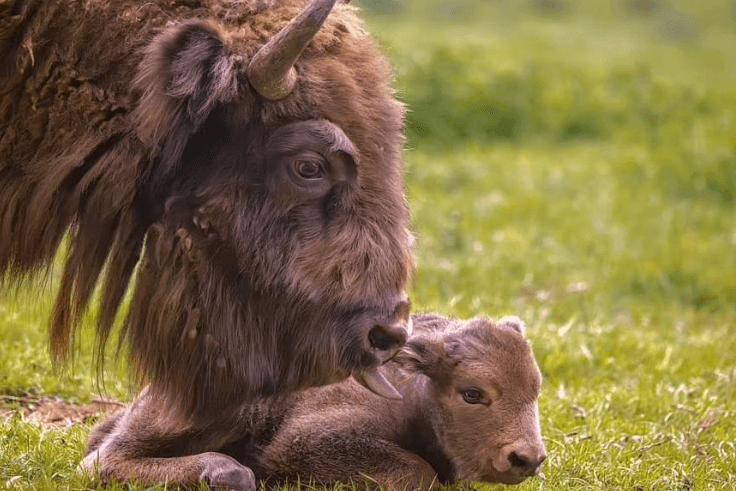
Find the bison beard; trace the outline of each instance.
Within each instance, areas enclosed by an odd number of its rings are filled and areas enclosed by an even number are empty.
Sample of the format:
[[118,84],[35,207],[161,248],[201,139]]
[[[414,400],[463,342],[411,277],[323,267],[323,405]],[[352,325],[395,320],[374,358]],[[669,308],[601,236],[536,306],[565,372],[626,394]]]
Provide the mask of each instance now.
[[[375,368],[395,354],[410,330],[405,287],[413,269],[400,169],[403,109],[388,86],[390,71],[350,6],[319,0],[306,8],[302,0],[188,1],[15,0],[0,2],[0,272],[9,286],[48,268],[66,235],[68,248],[51,325],[51,349],[57,362],[67,359],[77,326],[99,285],[97,351],[100,362],[129,285],[134,289],[118,340],[129,347],[131,362],[166,421],[117,438],[129,454],[145,463],[107,473],[112,476],[192,482],[196,477],[246,490],[252,484],[242,466],[205,452],[237,437],[230,426],[243,406],[265,396],[280,396],[304,387],[329,383],[352,375],[387,397],[396,394],[377,377]],[[162,457],[179,459],[180,468],[159,461]]]

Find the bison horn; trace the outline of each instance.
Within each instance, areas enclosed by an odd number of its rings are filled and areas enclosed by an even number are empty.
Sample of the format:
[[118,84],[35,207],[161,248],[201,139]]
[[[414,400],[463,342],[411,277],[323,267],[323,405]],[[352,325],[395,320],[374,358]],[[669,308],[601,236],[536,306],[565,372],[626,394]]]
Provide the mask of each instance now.
[[317,33],[338,0],[313,0],[301,13],[258,51],[251,60],[247,69],[247,76],[252,87],[263,97],[270,100],[276,100],[283,99],[291,93],[296,85],[297,77],[294,64],[304,49]]
[[391,383],[386,379],[384,375],[379,372],[378,367],[374,367],[359,373],[354,373],[353,376],[359,383],[378,395],[379,395],[388,399],[401,400],[403,397]]

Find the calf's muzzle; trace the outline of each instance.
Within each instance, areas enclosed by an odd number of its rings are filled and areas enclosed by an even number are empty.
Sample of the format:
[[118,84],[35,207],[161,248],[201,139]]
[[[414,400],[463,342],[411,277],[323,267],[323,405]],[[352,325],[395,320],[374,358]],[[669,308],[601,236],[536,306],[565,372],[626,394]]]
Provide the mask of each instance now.
[[502,450],[501,459],[502,463],[496,467],[514,481],[519,482],[538,473],[542,464],[547,457],[545,446],[541,441],[537,443],[532,443],[521,441],[505,446]]
[[542,449],[520,449],[516,451],[512,451],[508,456],[508,459],[511,465],[512,470],[522,476],[531,476],[537,474],[541,465],[547,457],[546,452]]

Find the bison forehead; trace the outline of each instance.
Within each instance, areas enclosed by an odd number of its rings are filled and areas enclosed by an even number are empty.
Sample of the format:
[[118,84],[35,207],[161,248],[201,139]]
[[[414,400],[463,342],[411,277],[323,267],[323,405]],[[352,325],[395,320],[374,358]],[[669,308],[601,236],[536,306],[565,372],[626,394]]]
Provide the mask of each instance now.
[[[381,55],[375,43],[364,30],[361,22],[354,14],[354,8],[346,5],[338,5],[327,20],[321,30],[301,55],[295,66],[298,74],[297,86],[292,94],[283,100],[263,102],[259,115],[266,126],[282,124],[287,121],[325,118],[338,125],[356,146],[362,158],[367,160],[363,170],[368,185],[375,181],[384,189],[392,188],[393,193],[401,189],[399,166],[399,150],[403,142],[403,105],[396,100],[389,84],[393,75],[389,64]],[[281,24],[275,23],[274,30],[280,28]]]
[[[327,19],[321,30],[306,48],[295,65],[298,79],[294,92],[283,100],[264,101],[260,104],[259,118],[266,127],[276,127],[293,121],[326,120],[337,126],[346,137],[357,164],[357,185],[352,196],[352,214],[329,226],[301,228],[299,244],[288,264],[289,284],[297,293],[324,298],[354,294],[350,301],[359,302],[361,296],[393,296],[404,287],[413,270],[407,225],[409,216],[401,176],[401,148],[403,144],[403,107],[395,98],[389,83],[392,77],[391,69],[355,14],[355,8],[339,4]],[[286,1],[275,7],[272,24],[253,24],[247,29],[240,28],[234,36],[234,48],[250,56],[255,46],[259,46],[282,28],[303,6],[300,2]]]
[[458,363],[456,370],[456,377],[476,381],[490,387],[501,394],[513,393],[515,398],[536,399],[541,383],[541,376],[530,345],[520,334],[514,331],[499,328],[487,321],[478,321],[470,324],[453,336],[452,356]]

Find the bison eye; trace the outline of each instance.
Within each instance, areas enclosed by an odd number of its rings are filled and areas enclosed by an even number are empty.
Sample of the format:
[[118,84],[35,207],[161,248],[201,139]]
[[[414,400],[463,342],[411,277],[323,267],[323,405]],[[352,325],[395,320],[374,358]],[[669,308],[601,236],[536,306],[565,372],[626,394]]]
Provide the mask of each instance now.
[[315,158],[298,158],[294,163],[297,173],[303,178],[309,180],[314,180],[323,178],[325,174],[324,168],[321,162]]
[[474,388],[469,388],[471,389],[466,389],[462,391],[463,398],[467,403],[472,404],[477,404],[483,402],[483,396],[482,392],[478,389]]

